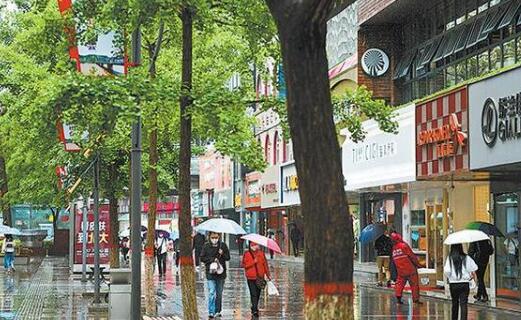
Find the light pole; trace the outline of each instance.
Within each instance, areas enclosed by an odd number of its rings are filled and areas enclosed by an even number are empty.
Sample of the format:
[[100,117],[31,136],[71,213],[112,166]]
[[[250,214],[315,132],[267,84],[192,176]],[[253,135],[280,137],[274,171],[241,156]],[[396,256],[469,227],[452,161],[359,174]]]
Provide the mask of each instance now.
[[83,197],[82,220],[82,277],[81,281],[83,282],[87,282],[86,274],[87,272],[86,268],[87,262],[87,243],[88,221],[87,217],[88,211],[88,201],[89,201],[87,196]]
[[[141,320],[141,173],[141,117],[138,116],[136,122],[132,124],[131,171],[131,247],[132,252],[131,259],[131,320]],[[141,34],[138,26],[132,33],[132,62],[134,66],[139,65],[141,57]]]
[[94,189],[93,193],[94,203],[94,261],[94,298],[94,303],[101,303],[100,296],[100,258],[99,235],[99,184],[100,162],[100,157],[99,153],[96,153],[96,156],[94,168]]

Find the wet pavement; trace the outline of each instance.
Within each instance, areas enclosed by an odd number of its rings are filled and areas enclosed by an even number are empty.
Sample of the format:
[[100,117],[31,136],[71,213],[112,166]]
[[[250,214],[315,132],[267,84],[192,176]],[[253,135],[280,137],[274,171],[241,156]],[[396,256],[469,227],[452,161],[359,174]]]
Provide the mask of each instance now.
[[[0,319],[108,319],[106,304],[96,309],[91,308],[92,297],[84,294],[94,291],[91,283],[84,284],[69,275],[66,258],[46,258],[40,265],[36,264],[25,267],[19,266],[13,276],[0,270]],[[400,306],[395,304],[391,292],[366,286],[372,281],[368,278],[358,277],[354,281],[365,285],[356,287],[354,304],[355,308],[355,319],[450,319],[450,302],[443,300],[426,298],[421,306],[413,307],[410,299]],[[275,297],[264,295],[260,303],[261,319],[303,319],[302,309],[303,303],[303,267],[301,263],[275,261],[270,261],[272,277],[280,292],[280,296]],[[223,304],[223,319],[250,319],[248,288],[237,256],[233,256],[229,266],[228,278],[225,284]],[[182,314],[180,282],[174,270],[170,268],[166,280],[156,279],[157,316],[173,316]],[[469,309],[469,319],[484,320],[495,320],[520,319],[521,314],[503,312],[493,309],[471,305]],[[206,318],[205,280],[198,276],[197,289],[199,311],[202,319]],[[101,290],[107,290],[105,285]]]

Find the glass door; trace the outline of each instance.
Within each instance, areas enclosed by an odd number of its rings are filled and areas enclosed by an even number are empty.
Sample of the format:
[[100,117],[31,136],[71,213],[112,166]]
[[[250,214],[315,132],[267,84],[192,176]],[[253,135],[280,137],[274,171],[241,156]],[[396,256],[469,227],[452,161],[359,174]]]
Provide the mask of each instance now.
[[426,206],[427,219],[428,225],[428,232],[427,236],[428,242],[428,268],[436,270],[437,278],[438,281],[443,281],[443,212],[441,204],[431,204]]
[[498,296],[513,298],[520,298],[520,274],[519,245],[520,209],[519,207],[520,193],[504,193],[502,194],[496,194],[494,198],[495,212],[495,224],[505,236],[504,238],[496,237],[496,284]]

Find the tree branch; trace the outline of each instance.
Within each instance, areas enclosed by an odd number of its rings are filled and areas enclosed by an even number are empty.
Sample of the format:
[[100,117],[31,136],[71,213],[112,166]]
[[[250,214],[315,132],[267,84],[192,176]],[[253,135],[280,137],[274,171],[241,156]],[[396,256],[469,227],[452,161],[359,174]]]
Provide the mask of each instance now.
[[163,40],[164,28],[164,21],[162,20],[161,19],[158,32],[158,36],[154,46],[154,49],[153,54],[150,60],[149,73],[150,74],[154,73],[155,68],[155,64],[157,60],[161,46]]

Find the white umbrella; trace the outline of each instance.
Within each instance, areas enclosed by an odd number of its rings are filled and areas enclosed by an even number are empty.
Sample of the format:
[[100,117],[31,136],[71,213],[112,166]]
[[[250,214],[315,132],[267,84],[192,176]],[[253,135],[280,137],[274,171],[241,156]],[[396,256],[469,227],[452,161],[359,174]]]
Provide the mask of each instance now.
[[448,235],[444,242],[444,244],[448,245],[466,243],[474,242],[482,240],[486,240],[490,237],[485,233],[481,231],[477,230],[462,230]]
[[18,229],[14,228],[4,225],[0,225],[0,234],[1,234],[20,235],[21,233]]
[[246,234],[246,231],[238,224],[234,221],[229,219],[221,218],[214,218],[206,221],[195,227],[195,231],[201,231],[232,234],[238,235],[242,234]]

